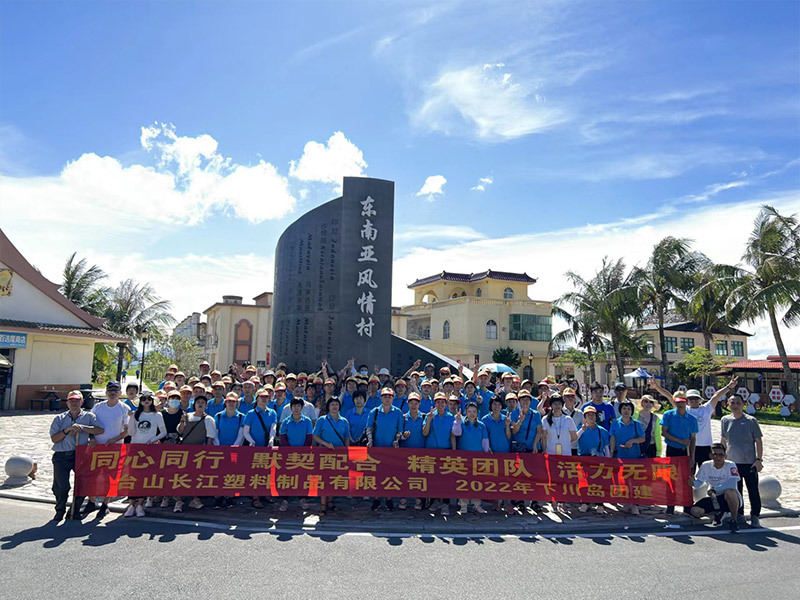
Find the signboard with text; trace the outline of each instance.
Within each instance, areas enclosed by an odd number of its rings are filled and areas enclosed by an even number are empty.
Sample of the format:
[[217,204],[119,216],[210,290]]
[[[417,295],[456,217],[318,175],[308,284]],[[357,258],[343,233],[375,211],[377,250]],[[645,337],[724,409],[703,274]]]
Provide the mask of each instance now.
[[219,495],[310,496],[447,497],[578,502],[619,502],[648,505],[686,505],[692,502],[688,457],[624,460],[586,456],[469,452],[421,449],[355,447],[336,449],[300,447],[272,449],[261,447],[191,446],[126,444],[116,445],[79,446],[76,465],[76,494],[80,496],[145,496],[152,495],[215,496]]
[[0,331],[0,348],[25,348],[27,344],[27,333],[11,332],[4,332]]

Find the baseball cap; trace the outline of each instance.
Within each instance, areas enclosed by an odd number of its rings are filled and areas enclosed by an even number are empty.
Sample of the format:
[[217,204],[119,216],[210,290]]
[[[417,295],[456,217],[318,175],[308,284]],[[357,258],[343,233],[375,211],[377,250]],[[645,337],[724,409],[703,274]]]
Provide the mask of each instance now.
[[548,380],[544,379],[545,380],[541,380],[537,385],[537,388],[543,386],[550,388],[549,387],[550,384]]
[[176,397],[180,398],[180,392],[177,390],[173,390],[166,394],[167,398]]
[[290,373],[286,375],[286,378],[287,380],[292,379],[297,380],[297,376],[293,373]]
[[420,395],[416,392],[411,392],[408,396],[407,400],[410,401],[414,400],[415,401],[420,401]]
[[404,380],[400,379],[399,380],[395,382],[395,387],[396,387],[400,386],[407,387],[407,385]]
[[81,394],[80,390],[73,390],[69,392],[67,396],[67,400],[74,399],[83,399],[83,395]]
[[233,400],[237,401],[240,399],[238,394],[234,392],[230,392],[226,395],[225,399],[226,401],[231,400]]
[[569,387],[568,387],[563,390],[563,396],[572,395],[576,395],[576,392],[573,388]]
[[674,402],[687,402],[687,394],[683,392],[679,391],[673,395],[673,398]]
[[380,383],[378,376],[373,374],[373,375],[369,377],[369,383]]
[[324,381],[324,385],[333,385],[335,386],[336,384],[334,380],[330,378],[329,378]]
[[218,380],[212,384],[212,387],[220,387],[224,388],[225,386],[225,382],[221,380]]
[[434,397],[434,400],[443,399],[441,400],[446,400],[447,398],[446,394],[443,392],[437,392]]
[[106,386],[106,389],[121,389],[121,384],[117,381],[109,381]]
[[394,390],[390,387],[385,387],[381,390],[380,395],[382,396],[389,395],[394,396]]
[[622,382],[616,382],[614,386],[614,390],[621,390],[627,389],[627,386]]
[[274,388],[275,391],[285,391],[286,389],[286,387],[284,383],[282,382],[280,382],[276,384]]
[[431,380],[423,380],[420,385],[423,386],[430,386],[432,385]]
[[522,389],[518,394],[518,399],[522,399],[522,398],[526,397],[530,399],[531,395],[529,391]]
[[596,408],[590,404],[581,410],[585,414],[590,412],[596,414],[597,412]]

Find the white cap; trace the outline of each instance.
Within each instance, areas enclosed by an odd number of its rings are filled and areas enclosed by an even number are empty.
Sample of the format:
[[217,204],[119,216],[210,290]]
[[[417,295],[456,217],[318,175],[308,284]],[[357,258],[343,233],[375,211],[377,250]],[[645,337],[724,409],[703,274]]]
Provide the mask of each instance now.
[[389,372],[388,368],[385,367],[381,369],[380,370],[378,374],[381,375],[385,375],[390,376],[390,372]]

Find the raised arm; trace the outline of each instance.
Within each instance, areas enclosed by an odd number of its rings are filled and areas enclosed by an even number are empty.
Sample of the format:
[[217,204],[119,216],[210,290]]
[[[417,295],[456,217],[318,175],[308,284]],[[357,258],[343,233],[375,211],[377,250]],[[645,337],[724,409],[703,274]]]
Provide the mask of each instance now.
[[716,391],[715,393],[708,402],[711,406],[712,410],[716,408],[717,403],[729,392],[735,389],[738,384],[738,377],[732,375],[730,382],[725,386]]
[[658,383],[655,378],[648,379],[649,388],[656,391],[660,394],[667,398],[674,409],[675,405],[673,395],[659,384]]

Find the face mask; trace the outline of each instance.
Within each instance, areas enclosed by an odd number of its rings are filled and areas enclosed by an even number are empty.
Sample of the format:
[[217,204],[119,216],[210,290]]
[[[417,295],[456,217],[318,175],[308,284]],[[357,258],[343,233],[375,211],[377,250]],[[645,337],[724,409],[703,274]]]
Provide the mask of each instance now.
[[361,375],[366,376],[368,375],[368,371],[366,370],[361,370],[360,373]]
[[180,407],[182,402],[178,399],[170,399],[168,402],[169,407],[176,408]]

